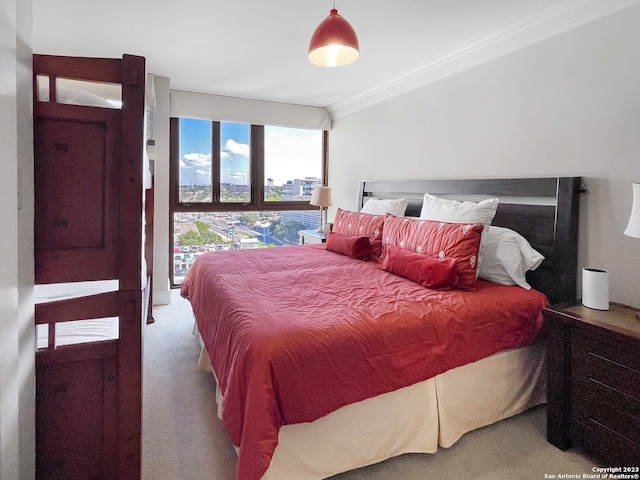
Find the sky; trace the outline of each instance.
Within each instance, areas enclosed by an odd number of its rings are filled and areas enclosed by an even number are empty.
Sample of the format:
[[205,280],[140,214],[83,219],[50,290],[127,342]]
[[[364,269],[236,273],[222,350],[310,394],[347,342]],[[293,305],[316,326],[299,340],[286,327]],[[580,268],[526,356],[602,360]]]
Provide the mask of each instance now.
[[[322,159],[322,131],[265,126],[265,178],[274,179],[274,185],[281,185],[296,178],[313,177],[321,177]],[[210,185],[211,165],[211,122],[206,120],[180,118],[180,185]],[[249,175],[249,153],[250,131],[249,125],[227,122],[221,122],[221,179],[223,183],[247,184]]]

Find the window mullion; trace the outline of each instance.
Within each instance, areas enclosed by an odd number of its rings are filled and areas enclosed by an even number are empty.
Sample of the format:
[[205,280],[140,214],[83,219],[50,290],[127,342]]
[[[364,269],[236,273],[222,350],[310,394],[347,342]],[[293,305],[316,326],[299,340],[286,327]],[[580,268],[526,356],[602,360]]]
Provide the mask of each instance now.
[[323,130],[323,141],[322,148],[323,148],[322,155],[322,163],[323,161],[322,170],[322,181],[324,186],[328,186],[329,173],[328,168],[328,159],[329,139],[329,135],[327,130]]
[[212,203],[216,205],[221,203],[221,172],[220,174],[221,166],[220,155],[221,145],[220,122],[213,121],[212,124],[212,146],[211,150],[212,154],[211,161],[211,171],[212,193]]
[[180,196],[179,195],[179,118],[170,118],[170,182],[169,195],[170,205],[173,206],[178,205]]
[[264,207],[264,185],[265,181],[264,168],[264,126],[260,125],[251,125],[251,132],[251,190],[252,202],[258,210]]

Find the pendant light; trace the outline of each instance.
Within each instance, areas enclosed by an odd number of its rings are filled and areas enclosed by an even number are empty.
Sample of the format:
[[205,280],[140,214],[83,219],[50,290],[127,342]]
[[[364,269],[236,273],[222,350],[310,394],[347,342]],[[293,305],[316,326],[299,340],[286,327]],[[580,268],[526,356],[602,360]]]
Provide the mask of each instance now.
[[316,65],[333,67],[346,65],[355,61],[359,55],[359,44],[357,36],[352,26],[340,15],[335,7],[335,0],[334,1],[333,8],[330,12],[329,16],[324,19],[315,30],[311,38],[309,46],[309,60]]

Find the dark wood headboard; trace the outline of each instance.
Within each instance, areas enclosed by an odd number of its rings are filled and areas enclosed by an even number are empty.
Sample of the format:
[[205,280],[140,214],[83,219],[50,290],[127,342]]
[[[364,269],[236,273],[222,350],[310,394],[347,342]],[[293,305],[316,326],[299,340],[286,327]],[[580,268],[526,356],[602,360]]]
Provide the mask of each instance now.
[[552,303],[571,300],[576,298],[579,196],[582,190],[581,177],[478,179],[383,181],[367,181],[361,182],[358,206],[359,210],[368,198],[410,198],[406,216],[419,217],[424,193],[461,200],[477,200],[496,197],[501,199],[492,225],[507,227],[523,235],[533,247],[545,256],[543,263],[534,271],[529,273],[527,279],[532,286],[545,294]]

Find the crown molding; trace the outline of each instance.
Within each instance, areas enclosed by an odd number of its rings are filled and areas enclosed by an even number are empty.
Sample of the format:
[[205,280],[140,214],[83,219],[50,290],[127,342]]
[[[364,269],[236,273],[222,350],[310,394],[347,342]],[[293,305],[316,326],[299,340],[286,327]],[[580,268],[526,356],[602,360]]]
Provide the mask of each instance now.
[[567,0],[557,3],[551,7],[526,17],[522,17],[500,28],[426,61],[388,81],[376,87],[364,90],[328,106],[332,119],[337,119],[405,93],[523,48],[630,7],[640,4],[640,0]]

